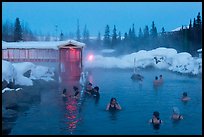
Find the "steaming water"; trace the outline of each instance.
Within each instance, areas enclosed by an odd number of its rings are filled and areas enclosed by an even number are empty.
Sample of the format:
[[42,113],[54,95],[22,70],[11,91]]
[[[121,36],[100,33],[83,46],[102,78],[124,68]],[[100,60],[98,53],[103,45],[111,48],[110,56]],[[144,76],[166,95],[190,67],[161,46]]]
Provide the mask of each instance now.
[[[191,77],[174,73],[168,71],[148,69],[139,71],[144,77],[144,81],[142,83],[134,82],[130,79],[132,70],[106,69],[94,69],[89,71],[89,80],[92,81],[94,86],[96,85],[100,87],[101,97],[97,103],[94,98],[82,98],[81,102],[74,99],[63,100],[58,89],[51,89],[48,91],[42,91],[41,102],[35,104],[26,112],[17,119],[16,124],[12,130],[11,134],[73,134],[113,134],[137,134],[135,135],[144,134],[152,135],[159,134],[182,134],[189,135],[202,134],[202,77]],[[115,113],[111,113],[104,110],[111,97],[116,97],[122,108],[122,110]],[[159,130],[153,129],[152,125],[147,122],[151,119],[153,111],[156,110],[160,112],[160,118],[164,121]],[[181,113],[184,117],[184,119],[178,122],[173,122],[170,118],[174,106],[178,107]],[[158,75],[162,74],[164,78],[164,83],[161,87],[154,88],[152,82],[155,76]],[[191,99],[188,103],[183,103],[180,99],[184,91],[186,91]]]

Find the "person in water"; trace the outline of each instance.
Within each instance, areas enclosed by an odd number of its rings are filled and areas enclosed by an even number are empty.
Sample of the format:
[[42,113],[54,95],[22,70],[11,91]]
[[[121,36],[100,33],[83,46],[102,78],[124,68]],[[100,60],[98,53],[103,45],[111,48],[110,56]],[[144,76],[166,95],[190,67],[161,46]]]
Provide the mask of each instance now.
[[158,111],[154,111],[156,112],[153,112],[153,116],[152,119],[149,120],[149,123],[152,123],[154,128],[155,129],[159,129],[161,123],[163,123],[163,121],[159,118],[159,114],[160,115]]
[[159,77],[159,83],[162,84],[163,84],[163,76],[161,74]]
[[116,98],[111,98],[110,103],[107,104],[106,110],[121,110],[122,109],[118,102],[117,102]]
[[73,91],[74,89],[75,93],[73,97],[74,98],[79,98],[80,94],[79,95],[80,91],[79,93],[79,88],[75,86],[73,86]]
[[180,113],[179,109],[177,107],[173,107],[173,113],[171,118],[174,120],[179,120],[183,119],[183,117]]
[[88,95],[92,95],[94,91],[93,90],[92,83],[88,83],[87,88],[86,86],[86,91],[85,91]]
[[187,96],[187,92],[183,92],[183,96],[182,96],[181,100],[185,102],[190,100],[190,97]]
[[62,97],[66,97],[66,89],[63,89]]
[[158,86],[160,83],[157,76],[156,75],[154,82],[153,81],[154,86]]
[[93,95],[94,97],[99,98],[100,97],[99,88],[98,86],[95,86],[93,90]]

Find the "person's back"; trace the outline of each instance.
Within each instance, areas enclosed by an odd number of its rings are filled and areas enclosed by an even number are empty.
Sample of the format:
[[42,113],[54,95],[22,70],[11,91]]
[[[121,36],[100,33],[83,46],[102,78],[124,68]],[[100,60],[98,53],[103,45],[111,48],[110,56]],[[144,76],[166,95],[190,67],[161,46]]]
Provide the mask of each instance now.
[[153,84],[154,86],[158,86],[160,83],[157,76],[156,76],[154,81]]
[[181,100],[185,102],[190,100],[190,97],[187,96],[187,92],[183,92],[183,96],[182,96]]
[[64,89],[62,95],[62,97],[66,97],[66,89]]
[[155,129],[159,129],[160,128],[160,124],[163,122],[159,117],[159,112],[157,111],[156,110],[153,114],[153,115],[152,119],[148,120],[150,121],[148,122],[153,124],[153,128]]
[[100,97],[99,88],[97,85],[95,88],[94,86],[93,92],[94,90],[93,95],[94,97],[99,98]]
[[163,84],[164,80],[163,81],[163,76],[162,75],[158,76],[161,78],[159,80],[160,84]]

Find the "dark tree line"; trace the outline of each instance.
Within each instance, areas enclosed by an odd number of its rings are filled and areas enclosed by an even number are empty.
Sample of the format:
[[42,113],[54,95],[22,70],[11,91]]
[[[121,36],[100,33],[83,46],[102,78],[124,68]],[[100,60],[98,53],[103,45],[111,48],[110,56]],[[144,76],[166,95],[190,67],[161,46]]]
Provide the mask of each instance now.
[[117,29],[115,25],[113,27],[112,34],[109,25],[106,25],[103,40],[99,41],[100,40],[96,40],[101,43],[102,41],[102,44],[97,45],[97,42],[95,45],[96,47],[100,45],[103,48],[117,49],[117,51],[124,52],[128,52],[137,51],[142,49],[149,50],[159,47],[175,48],[177,51],[182,52],[188,52],[192,54],[193,55],[197,54],[197,50],[201,48],[202,48],[202,23],[201,19],[200,12],[199,12],[196,19],[195,17],[192,24],[192,20],[190,20],[188,27],[184,26],[179,30],[178,31],[166,32],[163,26],[161,30],[161,31],[158,32],[154,20],[152,23],[150,29],[146,24],[143,29],[140,26],[139,31],[137,36],[136,34],[134,24],[132,26],[127,33],[126,31],[122,39],[120,30],[117,34]]
[[[141,50],[141,49],[150,50],[158,47],[162,47],[173,48],[180,52],[188,52],[195,56],[197,49],[202,48],[202,24],[201,17],[199,12],[196,18],[193,19],[193,22],[190,18],[189,27],[183,26],[179,31],[166,32],[164,26],[159,32],[153,20],[151,26],[145,25],[143,29],[140,27],[138,32],[135,32],[135,28],[133,23],[127,32],[124,32],[123,37],[121,33],[117,28],[115,24],[112,30],[110,30],[110,26],[106,24],[104,34],[103,36],[99,31],[96,39],[90,39],[90,33],[86,24],[81,35],[80,31],[79,20],[77,20],[77,26],[75,35],[70,32],[68,36],[61,32],[58,40],[65,40],[69,38],[74,39],[78,41],[83,42],[87,44],[87,48],[98,49],[106,48],[115,49],[120,53],[124,53]],[[2,26],[2,39],[5,41],[33,41],[37,40],[37,34],[33,34],[29,27],[26,23],[20,23],[19,17],[18,19],[17,17],[14,24],[10,23],[12,22],[6,21]],[[51,37],[49,33],[41,40],[50,41]]]
[[14,24],[7,20],[6,22],[2,24],[2,40],[4,41],[11,42],[28,41],[35,41],[36,39],[36,38],[33,33],[29,27],[27,23],[21,23],[18,17],[15,21]]

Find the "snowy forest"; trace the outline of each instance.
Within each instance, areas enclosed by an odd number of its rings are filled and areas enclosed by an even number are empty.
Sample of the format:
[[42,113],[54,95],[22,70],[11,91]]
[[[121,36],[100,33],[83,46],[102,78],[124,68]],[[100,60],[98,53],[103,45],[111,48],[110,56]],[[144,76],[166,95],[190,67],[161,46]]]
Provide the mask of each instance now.
[[[59,35],[54,36],[49,33],[45,34],[33,32],[27,23],[23,22],[17,17],[14,22],[7,21],[3,22],[2,27],[2,40],[7,42],[30,41],[60,41],[68,39],[74,39],[78,41],[83,42],[87,45],[87,48],[92,49],[114,49],[120,53],[130,53],[133,51],[138,51],[143,49],[150,50],[159,47],[173,48],[180,52],[187,52],[193,55],[197,55],[196,51],[202,47],[202,23],[201,18],[200,11],[193,20],[189,18],[189,25],[185,26],[181,25],[181,28],[177,30],[169,32],[165,31],[165,26],[161,28],[161,30],[157,29],[156,24],[153,20],[151,23],[151,26],[146,25],[142,28],[143,27],[137,28],[140,31],[136,33],[135,28],[133,23],[127,32],[122,33],[117,27],[116,25],[112,26],[106,25],[104,28],[104,32],[98,32],[98,36],[94,38],[90,36],[90,32],[87,27],[87,25],[85,25],[83,30],[80,30],[79,21],[77,21],[76,28],[76,32],[68,32],[68,30],[59,31]],[[109,27],[113,27],[112,31]]]

